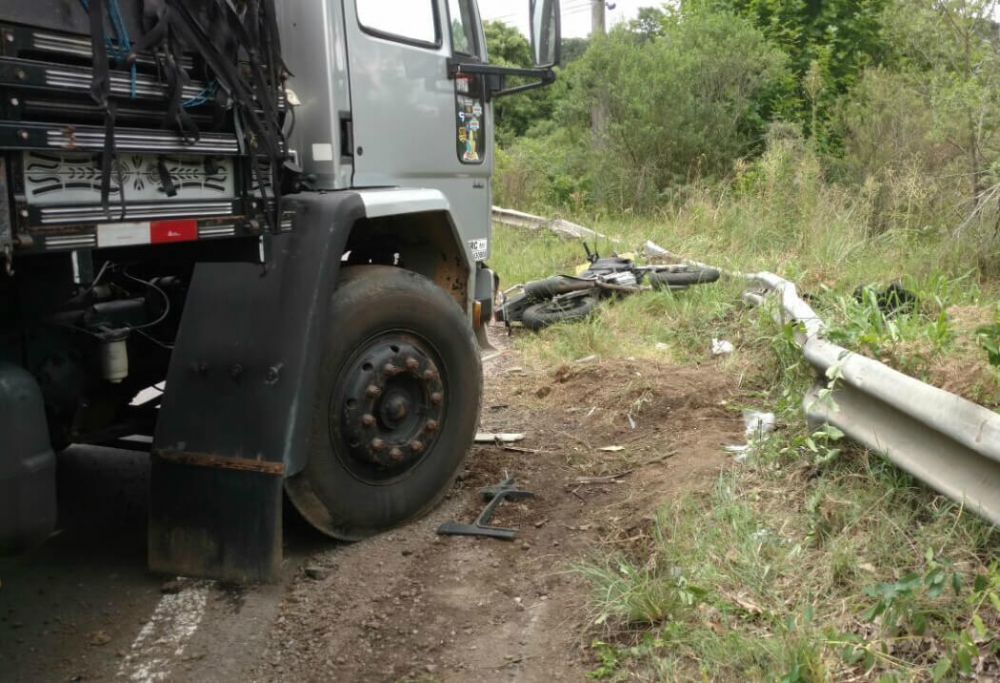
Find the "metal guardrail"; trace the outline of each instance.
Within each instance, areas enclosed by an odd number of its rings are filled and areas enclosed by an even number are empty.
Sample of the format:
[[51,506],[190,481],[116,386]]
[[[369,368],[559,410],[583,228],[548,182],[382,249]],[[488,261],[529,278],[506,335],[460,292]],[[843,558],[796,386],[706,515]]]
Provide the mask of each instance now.
[[[743,298],[753,303],[761,303],[766,295],[779,297],[782,321],[796,323],[796,341],[818,378],[803,400],[804,411],[809,425],[833,424],[854,441],[883,456],[924,483],[995,524],[1000,524],[1000,415],[963,398],[927,384],[824,339],[824,323],[798,295],[794,284],[770,273],[741,273],[719,269],[725,275],[746,280],[748,288]],[[685,259],[649,242],[643,246],[648,253],[700,266],[707,265]],[[535,228],[547,226],[548,220],[521,213],[522,219],[533,219]]]
[[[927,384],[876,361],[835,344],[824,338],[822,322],[809,305],[797,296],[794,285],[772,274],[749,275],[748,280],[780,295],[785,322],[801,323],[801,332],[796,338],[806,360],[817,372],[817,380],[802,401],[809,425],[833,424],[853,440],[885,457],[902,469],[946,496],[996,524],[1000,524],[1000,415],[961,397]],[[829,386],[832,390],[826,397],[824,392]]]
[[574,238],[603,239],[618,243],[617,238],[612,238],[579,225],[562,219],[550,219],[516,211],[492,206],[492,220],[502,224],[532,230],[546,228],[554,233]]

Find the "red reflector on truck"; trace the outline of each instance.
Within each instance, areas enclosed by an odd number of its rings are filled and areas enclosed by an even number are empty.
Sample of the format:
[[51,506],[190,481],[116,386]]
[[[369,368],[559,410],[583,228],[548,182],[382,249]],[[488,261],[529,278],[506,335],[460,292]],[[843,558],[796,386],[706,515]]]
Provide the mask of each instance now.
[[187,220],[175,220],[155,221],[150,223],[150,228],[151,242],[155,244],[170,242],[196,240],[198,236],[198,229],[197,222],[192,219]]
[[110,224],[97,225],[98,248],[150,244],[157,244],[173,242],[197,240],[198,234],[197,220],[192,219],[184,220],[169,220],[146,222],[130,222]]

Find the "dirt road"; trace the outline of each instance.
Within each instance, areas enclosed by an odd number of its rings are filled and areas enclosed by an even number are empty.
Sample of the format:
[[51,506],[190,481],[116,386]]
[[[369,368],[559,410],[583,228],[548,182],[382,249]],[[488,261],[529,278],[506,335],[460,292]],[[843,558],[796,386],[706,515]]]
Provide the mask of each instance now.
[[[270,682],[315,681],[581,681],[592,664],[584,647],[595,634],[586,610],[587,587],[573,570],[574,564],[596,558],[607,540],[641,539],[657,507],[679,491],[707,486],[727,460],[720,447],[743,439],[740,416],[726,407],[735,391],[712,364],[686,369],[622,360],[576,363],[557,368],[526,370],[514,350],[487,362],[487,394],[483,410],[483,430],[526,433],[514,451],[493,445],[475,448],[447,501],[429,517],[390,534],[352,545],[329,544],[292,519],[286,520],[286,561],[281,585],[243,588],[150,575],[144,569],[144,496],[148,465],[143,455],[90,450],[69,452],[61,462],[62,533],[29,557],[0,563],[0,681]],[[520,529],[514,541],[436,535],[436,528],[446,520],[472,521],[482,507],[476,491],[509,475],[537,498],[501,506],[494,522]]]

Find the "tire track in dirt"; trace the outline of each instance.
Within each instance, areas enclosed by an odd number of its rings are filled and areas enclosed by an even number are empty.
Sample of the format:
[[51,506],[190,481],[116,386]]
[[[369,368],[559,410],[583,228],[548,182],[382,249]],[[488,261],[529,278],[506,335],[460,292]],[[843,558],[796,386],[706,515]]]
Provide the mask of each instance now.
[[[268,646],[244,679],[261,683],[304,681],[456,682],[461,681],[580,681],[593,666],[585,647],[596,632],[587,622],[587,587],[572,565],[592,557],[609,538],[626,539],[645,535],[657,508],[680,490],[707,487],[727,461],[721,446],[740,441],[744,429],[739,414],[726,407],[735,392],[729,380],[711,364],[698,368],[657,367],[623,360],[560,368],[553,373],[510,372],[521,360],[509,350],[486,366],[487,390],[482,422],[483,430],[527,433],[517,452],[494,447],[473,449],[465,471],[442,506],[425,519],[367,541],[325,549],[306,560],[286,592]],[[505,478],[514,475],[520,488],[536,492],[537,499],[501,504],[493,523],[519,528],[516,541],[436,535],[435,530],[445,520],[472,521],[483,507],[475,491]],[[604,474],[628,467],[633,471],[616,483],[573,484],[580,475]],[[595,449],[613,443],[624,443],[628,462]],[[635,411],[634,429],[625,416]]]

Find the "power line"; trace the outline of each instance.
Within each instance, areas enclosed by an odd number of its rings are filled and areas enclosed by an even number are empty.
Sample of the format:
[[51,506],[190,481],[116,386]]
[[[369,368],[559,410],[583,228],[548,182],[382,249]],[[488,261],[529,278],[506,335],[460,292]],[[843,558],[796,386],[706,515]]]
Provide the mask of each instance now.
[[[581,11],[588,10],[591,8],[593,0],[571,0],[562,7],[561,12],[562,16],[579,13]],[[486,21],[500,21],[508,24],[510,20],[515,20],[521,16],[520,13],[514,12],[486,19]]]

